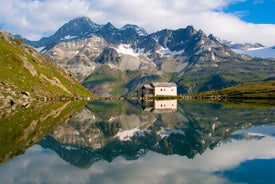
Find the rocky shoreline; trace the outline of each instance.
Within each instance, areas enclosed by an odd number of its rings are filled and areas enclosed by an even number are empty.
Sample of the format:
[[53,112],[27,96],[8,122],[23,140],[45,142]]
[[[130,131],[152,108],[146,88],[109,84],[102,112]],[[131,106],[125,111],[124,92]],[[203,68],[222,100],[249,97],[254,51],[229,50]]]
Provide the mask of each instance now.
[[3,82],[0,82],[0,117],[1,117],[5,114],[11,113],[14,110],[18,107],[28,107],[30,103],[32,103],[35,99],[31,97],[29,92],[25,91],[19,91],[15,85],[9,85]]

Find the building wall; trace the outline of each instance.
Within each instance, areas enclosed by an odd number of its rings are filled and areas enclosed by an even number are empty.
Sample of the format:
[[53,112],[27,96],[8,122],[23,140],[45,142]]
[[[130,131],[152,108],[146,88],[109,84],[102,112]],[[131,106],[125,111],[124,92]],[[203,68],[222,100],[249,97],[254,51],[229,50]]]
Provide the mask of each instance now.
[[157,96],[177,96],[177,88],[176,86],[174,87],[155,87],[155,90],[154,95]]
[[177,100],[155,100],[154,103],[154,108],[157,109],[177,109]]

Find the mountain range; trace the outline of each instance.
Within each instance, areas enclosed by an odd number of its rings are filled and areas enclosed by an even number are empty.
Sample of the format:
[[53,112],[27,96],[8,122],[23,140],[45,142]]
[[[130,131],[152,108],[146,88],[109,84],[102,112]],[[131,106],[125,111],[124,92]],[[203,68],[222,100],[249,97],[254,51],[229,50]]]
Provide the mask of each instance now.
[[[245,83],[262,81],[274,79],[275,69],[275,63],[273,58],[267,59],[253,57],[243,54],[238,54],[232,50],[233,45],[227,44],[211,34],[207,35],[201,30],[196,30],[193,26],[189,26],[175,30],[165,29],[149,34],[142,28],[136,25],[127,24],[121,28],[117,28],[109,22],[104,25],[97,24],[93,22],[87,17],[80,17],[72,20],[62,26],[51,36],[42,38],[37,41],[23,40],[28,44],[34,47],[51,60],[54,64],[71,72],[79,79],[86,88],[100,96],[127,96],[132,95],[144,84],[156,81],[168,81],[175,82],[178,86],[178,93],[183,94],[219,89]],[[255,47],[261,47],[261,44],[256,44]]]

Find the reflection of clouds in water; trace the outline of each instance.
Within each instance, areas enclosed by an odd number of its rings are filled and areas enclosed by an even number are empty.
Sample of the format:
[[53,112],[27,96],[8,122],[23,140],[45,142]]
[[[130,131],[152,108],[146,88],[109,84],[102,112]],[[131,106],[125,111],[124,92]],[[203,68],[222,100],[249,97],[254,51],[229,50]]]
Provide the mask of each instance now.
[[247,160],[253,160],[251,159],[261,158],[265,159],[270,158],[275,158],[275,148],[274,150],[275,138],[273,137],[266,137],[260,140],[246,140],[248,141],[242,140],[220,145],[213,150],[208,150],[201,155],[197,155],[194,160],[197,164],[194,165],[200,164],[199,168],[206,171],[219,171],[228,169],[234,167]]
[[1,182],[6,183],[61,183],[59,182],[68,183],[78,183],[79,179],[83,183],[85,183],[85,173],[79,172],[76,179],[73,173],[77,172],[77,169],[71,166],[60,158],[58,156],[56,153],[50,150],[45,150],[39,146],[35,145],[27,151],[25,155],[17,157],[9,163],[0,168],[0,174]]
[[185,157],[181,157],[177,155],[166,156],[151,152],[137,160],[127,161],[122,158],[117,158],[111,163],[104,161],[100,161],[94,164],[89,169],[79,169],[65,162],[54,152],[48,149],[44,149],[37,145],[31,148],[23,155],[16,158],[0,168],[0,174],[1,182],[6,183],[89,183],[180,183],[202,183],[225,183],[229,182],[210,173],[214,171],[220,171],[235,167],[246,160],[258,158],[275,158],[275,150],[273,146],[275,143],[275,138],[268,136],[259,140],[238,141],[222,144],[214,149],[205,151],[202,155],[198,155],[192,160]]
[[187,170],[183,167],[185,158],[182,158],[183,162],[179,161],[180,157],[176,156],[168,157],[154,153],[150,153],[144,158],[138,159],[140,160],[127,161],[122,158],[118,158],[111,163],[103,161],[98,162],[88,169],[80,169],[72,166],[62,160],[52,151],[48,150],[44,150],[39,146],[36,145],[28,150],[25,155],[18,157],[1,168],[0,171],[1,182],[6,183],[130,183],[184,183],[190,181],[209,181],[206,183],[220,183],[221,178],[197,171]]

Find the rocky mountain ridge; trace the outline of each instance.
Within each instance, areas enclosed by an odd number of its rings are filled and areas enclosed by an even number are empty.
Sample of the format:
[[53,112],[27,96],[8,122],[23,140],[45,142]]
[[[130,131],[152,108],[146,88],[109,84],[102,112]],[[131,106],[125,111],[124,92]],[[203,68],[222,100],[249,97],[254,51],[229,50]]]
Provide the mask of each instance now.
[[47,38],[43,38],[38,41],[27,41],[27,43],[37,48],[43,46],[42,53],[51,59],[53,63],[66,69],[75,74],[80,81],[91,91],[101,96],[113,96],[130,95],[144,84],[154,81],[171,81],[176,82],[180,93],[189,93],[208,90],[218,89],[248,82],[262,81],[275,76],[274,71],[275,65],[273,61],[256,58],[241,54],[236,54],[228,45],[221,42],[213,35],[206,35],[202,30],[196,31],[193,26],[189,26],[175,30],[166,29],[149,34],[143,29],[134,25],[126,25],[119,29],[115,27],[110,23],[103,25],[94,24],[88,17],[82,17],[73,20],[65,24],[53,35]]
[[240,50],[246,50],[260,48],[266,47],[263,44],[259,43],[238,43],[226,40],[223,40],[217,37],[216,39],[220,41],[220,42],[225,44],[229,46],[233,49]]
[[[105,38],[109,42],[113,43],[120,42],[125,42],[129,41],[123,39],[131,37],[134,39],[140,35],[147,35],[147,32],[142,28],[135,25],[127,24],[119,29],[115,27],[109,22],[104,25],[100,25],[93,22],[87,17],[78,17],[66,23],[62,26],[52,35],[48,37],[44,37],[37,41],[32,41],[25,39],[24,40],[26,43],[36,48],[40,48],[41,50],[45,49],[49,49],[58,43],[62,41],[66,41],[70,40],[86,38],[92,35],[99,35]],[[110,36],[109,33],[111,32],[113,33]]]

